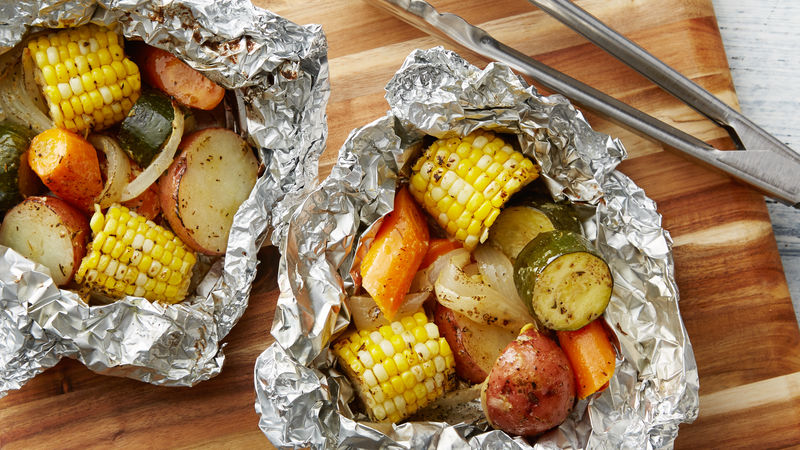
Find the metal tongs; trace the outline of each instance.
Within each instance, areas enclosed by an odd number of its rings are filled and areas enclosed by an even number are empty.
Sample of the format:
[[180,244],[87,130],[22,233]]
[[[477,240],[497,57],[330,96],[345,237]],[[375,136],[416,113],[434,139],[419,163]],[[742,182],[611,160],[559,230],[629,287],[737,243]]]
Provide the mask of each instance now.
[[562,94],[578,104],[599,113],[722,171],[789,205],[800,208],[800,155],[701,87],[682,75],[568,0],[528,0],[533,4],[542,9],[637,71],[685,103],[726,129],[737,146],[737,150],[720,150],[692,136],[525,55],[493,38],[483,30],[450,13],[440,13],[424,0],[371,0],[376,4],[416,27],[430,34],[446,37],[483,56],[506,64],[535,80],[548,89]]

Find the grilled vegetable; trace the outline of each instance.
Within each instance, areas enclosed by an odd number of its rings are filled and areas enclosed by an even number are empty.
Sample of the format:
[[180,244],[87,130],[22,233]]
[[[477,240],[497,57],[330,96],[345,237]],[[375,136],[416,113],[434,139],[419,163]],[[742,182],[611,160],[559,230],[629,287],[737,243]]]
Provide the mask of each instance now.
[[434,317],[441,334],[447,341],[454,355],[456,366],[456,374],[461,378],[471,383],[479,383],[483,382],[497,358],[510,342],[516,338],[517,333],[505,329],[476,322],[466,317],[437,303],[435,308]]
[[53,122],[45,112],[47,107],[39,85],[35,80],[35,64],[27,48],[16,47],[0,55],[0,115],[4,119],[13,120],[24,125],[35,133],[41,132],[54,127]]
[[439,258],[455,249],[461,248],[461,244],[459,242],[448,239],[431,239],[429,243],[428,249],[419,268],[421,270],[427,268]]
[[449,235],[464,243],[465,249],[472,250],[479,243],[487,239],[489,229],[500,214],[500,209],[512,195],[538,176],[538,169],[532,162],[491,132],[478,130],[463,138],[440,139],[434,142],[416,162],[412,169],[410,191],[413,196],[436,220]]
[[136,198],[152,187],[158,178],[170,167],[174,160],[175,153],[182,141],[184,130],[184,115],[177,105],[173,103],[173,120],[171,126],[171,132],[169,136],[159,152],[146,168],[133,179],[124,189],[121,196],[121,200],[125,202]]
[[550,339],[538,332],[534,326],[526,326],[515,340],[509,344],[494,364],[482,388],[481,401],[487,419],[492,426],[511,434],[525,436],[534,436],[558,425],[564,421],[573,407],[575,392],[574,380],[570,365],[562,350]]
[[503,210],[490,230],[488,243],[502,252],[513,262],[522,249],[541,232],[548,231],[555,229],[552,223],[546,214],[540,210],[525,206],[512,206]]
[[615,370],[615,359],[616,353],[605,328],[600,320],[594,320],[582,328],[574,331],[558,331],[557,334],[560,345],[571,364],[575,377],[578,398],[582,399],[606,388]]
[[514,265],[514,282],[521,298],[544,326],[556,330],[575,330],[584,326],[602,314],[608,304],[613,286],[612,275],[607,264],[592,247],[591,243],[580,235],[567,231],[555,230],[540,234],[526,246],[519,254]]
[[11,122],[3,121],[0,125],[0,212],[6,211],[21,201],[24,196],[33,194],[37,190],[35,180],[38,179],[29,167],[26,153],[32,134],[28,129]]
[[145,45],[139,51],[139,57],[146,82],[173,97],[183,105],[203,110],[210,110],[215,108],[221,101],[225,93],[224,89],[167,51]]
[[570,231],[576,233],[581,233],[581,226],[578,218],[572,205],[563,203],[557,203],[546,200],[534,200],[530,202],[529,206],[542,212],[546,215],[553,225],[555,229]]
[[[524,304],[517,299],[503,294],[501,287],[496,288],[487,283],[487,277],[479,272],[478,264],[470,264],[470,254],[464,248],[450,253],[449,261],[441,271],[435,284],[436,300],[441,304],[465,316],[474,321],[488,325],[501,327],[516,333],[526,324],[533,321]],[[508,278],[507,285],[511,282],[509,273]]]
[[455,384],[455,361],[447,341],[439,335],[439,330],[421,311],[376,329],[352,331],[337,340],[332,346],[341,366],[355,387],[371,420],[398,422],[441,396]]
[[221,255],[225,252],[234,216],[240,205],[247,199],[257,180],[259,163],[247,143],[231,130],[215,128],[198,131],[183,139],[180,145],[181,151],[159,182],[160,202],[164,215],[173,230],[189,247],[206,254]]
[[47,267],[56,285],[65,285],[71,280],[85,252],[86,243],[90,233],[88,221],[82,212],[60,199],[47,196],[30,196],[7,212],[0,228],[0,244],[12,248],[23,256]]
[[429,233],[427,224],[423,215],[409,194],[407,189],[403,188],[395,194],[394,209],[383,221],[372,244],[361,262],[360,273],[362,277],[362,285],[375,301],[387,319],[392,320],[408,291],[429,246]]
[[104,187],[96,150],[89,142],[80,136],[67,130],[57,128],[53,128],[35,136],[31,142],[28,158],[30,166],[48,188],[54,193],[63,199],[76,206],[85,210],[91,210],[95,200],[101,193]]
[[146,168],[160,151],[172,133],[174,117],[174,112],[172,103],[168,97],[156,91],[148,91],[141,95],[121,124],[118,134],[119,143],[128,156],[142,168]]
[[29,40],[27,48],[36,65],[35,77],[42,89],[55,127],[63,128],[76,132],[104,129],[123,120],[139,96],[141,81],[138,66],[125,56],[121,40],[115,32],[90,24],[45,35]]
[[520,251],[541,232],[557,229],[580,233],[581,229],[580,223],[572,207],[566,204],[556,203],[540,194],[531,194],[527,193],[520,193],[521,199],[515,197],[512,201],[513,205],[506,207],[501,213],[489,232],[489,243],[503,252],[513,262]]
[[75,277],[76,281],[114,297],[136,296],[164,303],[176,303],[182,301],[186,296],[196,258],[193,252],[187,248],[183,242],[171,232],[122,206],[112,205],[104,215],[98,207],[90,221],[93,238],[88,252],[81,262]]

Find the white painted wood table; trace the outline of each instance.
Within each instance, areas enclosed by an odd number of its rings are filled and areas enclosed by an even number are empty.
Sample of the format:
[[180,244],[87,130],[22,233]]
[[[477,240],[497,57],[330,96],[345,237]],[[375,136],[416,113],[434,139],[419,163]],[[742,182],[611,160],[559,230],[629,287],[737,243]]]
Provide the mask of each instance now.
[[[759,125],[796,151],[800,151],[800,2],[796,0],[713,0],[715,11],[737,94],[742,112]],[[800,325],[800,211],[768,200],[768,207],[797,318]],[[796,181],[800,184],[800,173]]]

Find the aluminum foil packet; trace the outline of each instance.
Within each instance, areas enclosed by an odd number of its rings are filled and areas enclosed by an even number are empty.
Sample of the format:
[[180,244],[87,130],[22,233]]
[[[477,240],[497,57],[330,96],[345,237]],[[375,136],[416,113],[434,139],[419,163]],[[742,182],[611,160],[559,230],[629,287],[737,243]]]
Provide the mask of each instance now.
[[698,412],[698,375],[692,349],[680,316],[669,234],[660,227],[661,219],[652,200],[627,177],[614,168],[627,154],[619,141],[592,130],[579,111],[560,95],[543,97],[503,64],[490,64],[482,71],[452,52],[435,48],[413,52],[385,88],[391,113],[351,132],[328,179],[314,190],[291,219],[279,269],[280,296],[272,330],[277,342],[260,354],[255,367],[256,409],[261,416],[259,426],[268,438],[278,447],[358,448],[530,448],[532,443],[490,428],[480,413],[479,399],[470,403],[477,415],[440,421],[411,421],[397,425],[368,423],[365,414],[351,410],[348,403],[355,396],[350,382],[337,370],[327,346],[333,337],[348,326],[350,318],[345,300],[354,291],[354,281],[349,275],[360,239],[372,232],[376,221],[392,209],[396,187],[406,179],[408,166],[421,152],[419,143],[426,134],[440,138],[466,134],[480,127],[517,135],[521,150],[540,164],[545,182],[554,197],[586,205],[594,215],[583,226],[612,268],[616,287],[604,317],[619,341],[618,368],[607,390],[589,400],[580,401],[565,423],[536,440],[533,448],[671,448],[681,422],[693,422]]
[[90,22],[115,28],[128,39],[137,39],[171,52],[233,93],[226,94],[237,130],[257,150],[264,169],[250,195],[236,213],[224,259],[217,258],[192,294],[180,304],[167,306],[131,296],[105,306],[88,306],[73,292],[56,288],[46,269],[23,258],[10,249],[0,246],[0,398],[65,357],[76,358],[97,373],[134,378],[158,385],[190,386],[219,374],[224,361],[223,339],[245,311],[256,270],[258,250],[269,235],[275,245],[281,240],[294,204],[317,184],[317,162],[327,135],[325,109],[329,93],[327,43],[319,25],[299,26],[275,14],[252,6],[248,0],[200,1],[88,0],[80,1],[32,1],[0,5],[0,53],[4,53],[40,29],[83,25]]

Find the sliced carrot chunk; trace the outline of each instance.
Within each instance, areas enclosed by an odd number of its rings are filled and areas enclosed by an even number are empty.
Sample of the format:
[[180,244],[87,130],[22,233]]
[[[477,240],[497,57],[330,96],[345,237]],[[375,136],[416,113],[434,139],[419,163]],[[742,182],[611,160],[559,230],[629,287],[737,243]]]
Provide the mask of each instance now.
[[436,239],[431,239],[429,245],[428,250],[419,268],[419,269],[423,269],[431,265],[441,256],[450,252],[451,251],[463,247],[460,242],[444,238],[440,238]]
[[362,285],[375,301],[387,319],[391,320],[399,308],[428,249],[429,243],[429,230],[423,214],[405,187],[397,192],[394,203],[394,210],[385,217],[377,234],[361,263]]
[[585,398],[594,393],[605,389],[615,370],[615,351],[608,336],[607,332],[600,319],[596,319],[580,329],[572,331],[558,331],[557,336],[561,347],[571,364],[577,385],[577,394],[580,399]]
[[77,207],[87,210],[91,210],[95,200],[103,188],[103,181],[96,150],[88,141],[79,135],[67,130],[54,128],[43,132],[33,138],[28,153],[28,161],[30,166],[48,188],[59,197]]

